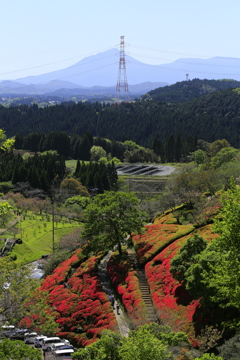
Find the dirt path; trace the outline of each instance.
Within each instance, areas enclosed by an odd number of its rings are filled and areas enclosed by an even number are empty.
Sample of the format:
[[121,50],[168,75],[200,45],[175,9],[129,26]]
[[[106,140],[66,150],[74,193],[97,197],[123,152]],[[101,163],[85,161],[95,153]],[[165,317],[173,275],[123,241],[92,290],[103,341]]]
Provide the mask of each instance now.
[[[104,291],[108,296],[112,295],[114,298],[114,295],[109,283],[107,275],[107,264],[112,252],[110,252],[105,256],[100,263],[98,270],[98,275],[101,282]],[[120,335],[127,337],[130,330],[128,323],[126,314],[123,311],[115,299],[113,310],[119,327]]]

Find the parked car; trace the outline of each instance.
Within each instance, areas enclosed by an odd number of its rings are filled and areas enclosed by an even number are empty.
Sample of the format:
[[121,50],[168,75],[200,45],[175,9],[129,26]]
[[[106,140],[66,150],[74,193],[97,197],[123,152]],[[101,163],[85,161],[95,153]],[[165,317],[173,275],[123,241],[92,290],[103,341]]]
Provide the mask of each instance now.
[[28,329],[14,329],[16,330],[12,330],[14,331],[7,336],[12,340],[24,340],[24,337],[25,335],[28,331]]
[[73,346],[69,344],[69,345],[66,344],[62,342],[63,343],[56,343],[51,346],[51,350],[53,355],[55,355],[55,352],[58,350],[65,350],[70,349],[74,350]]
[[6,336],[7,337],[11,336],[13,334],[15,330],[15,326],[13,325],[2,325],[1,328],[2,335]]
[[47,337],[47,338],[42,340],[42,349],[44,352],[49,351],[51,351],[51,347],[53,343],[54,344],[62,342],[62,340],[58,337]]
[[27,344],[33,344],[35,340],[35,338],[39,335],[35,332],[31,332],[33,333],[25,333],[24,336],[24,342]]
[[57,350],[54,355],[54,360],[58,360],[62,359],[63,360],[68,359],[72,359],[72,356],[71,356],[74,352],[74,350],[72,349],[68,349],[64,350]]
[[34,346],[37,348],[41,348],[42,346],[42,340],[46,339],[47,337],[48,336],[41,335],[39,336],[37,336],[34,341]]

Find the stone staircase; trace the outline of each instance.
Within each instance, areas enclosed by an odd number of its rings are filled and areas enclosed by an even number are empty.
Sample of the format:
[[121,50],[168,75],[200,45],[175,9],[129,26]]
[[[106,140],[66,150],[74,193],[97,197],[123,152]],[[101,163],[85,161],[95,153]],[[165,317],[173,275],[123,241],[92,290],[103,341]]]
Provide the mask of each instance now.
[[157,322],[157,316],[155,311],[153,305],[150,293],[149,288],[145,274],[144,269],[140,267],[138,263],[137,264],[136,254],[132,252],[127,254],[131,263],[133,267],[136,271],[139,282],[139,287],[142,294],[142,297],[146,306],[147,312],[146,316],[147,316],[148,321],[153,322]]

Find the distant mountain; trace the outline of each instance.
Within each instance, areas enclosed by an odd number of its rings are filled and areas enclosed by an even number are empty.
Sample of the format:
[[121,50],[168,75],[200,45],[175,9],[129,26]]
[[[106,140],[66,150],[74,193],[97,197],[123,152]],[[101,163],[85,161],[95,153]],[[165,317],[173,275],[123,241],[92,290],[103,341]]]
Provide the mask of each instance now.
[[[128,83],[131,85],[147,82],[162,82],[172,84],[186,79],[186,73],[190,79],[198,78],[203,79],[231,79],[240,80],[240,58],[215,57],[210,59],[188,58],[182,58],[168,64],[156,65],[151,65],[143,63],[126,54],[126,68]],[[53,80],[58,80],[69,81],[85,87],[100,86],[108,87],[116,85],[118,75],[119,49],[111,49],[85,58],[68,68],[46,74],[18,79],[18,81],[27,84],[42,84],[47,83]]]
[[195,80],[178,82],[175,84],[156,89],[149,92],[141,97],[141,100],[152,99],[158,101],[162,101],[170,103],[180,103],[192,100],[199,97],[212,93],[216,91],[231,89],[236,88],[240,88],[240,81],[232,80],[209,80],[205,79],[203,80],[197,79],[193,79]]
[[[155,65],[146,64],[126,54],[126,69],[128,82],[129,86],[150,82],[152,83],[161,82],[163,85],[170,84],[186,80],[186,73],[189,79],[196,79],[194,78],[215,80],[224,79],[232,79],[240,81],[240,58],[215,57],[210,59],[188,58],[179,59],[169,64]],[[0,90],[4,85],[8,88],[15,87],[19,88],[20,92],[24,93],[22,85],[34,85],[40,86],[44,89],[49,88],[49,83],[53,82],[57,87],[53,86],[52,90],[61,89],[70,89],[82,87],[87,88],[96,86],[107,87],[115,87],[117,82],[118,75],[119,49],[112,49],[83,59],[71,66],[64,69],[36,76],[32,76],[18,79],[11,86],[12,81],[4,81],[0,83]],[[40,91],[39,87],[34,90]]]
[[[81,95],[97,95],[116,96],[116,86],[109,87],[93,86],[94,87],[86,88],[81,87],[77,88],[71,89],[64,88],[49,92],[45,94],[49,96],[52,95],[60,96]],[[165,83],[157,82],[145,82],[147,83],[143,83],[134,85],[129,85],[129,94],[132,95],[136,94],[137,95],[141,95],[146,93],[154,89],[157,89],[166,85]]]

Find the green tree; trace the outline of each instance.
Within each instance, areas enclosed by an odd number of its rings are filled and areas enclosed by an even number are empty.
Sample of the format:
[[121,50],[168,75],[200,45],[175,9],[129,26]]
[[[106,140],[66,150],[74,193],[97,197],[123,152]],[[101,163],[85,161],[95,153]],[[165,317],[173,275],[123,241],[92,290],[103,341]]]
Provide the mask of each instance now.
[[167,350],[167,345],[162,341],[155,337],[147,328],[143,326],[144,327],[140,327],[138,331],[131,331],[128,338],[124,338],[122,342],[121,346],[119,350],[120,360],[152,360],[167,359],[170,357],[170,353]]
[[217,140],[212,143],[209,148],[209,154],[211,157],[216,156],[217,153],[222,149],[228,147],[230,147],[230,145],[228,141],[224,139],[220,140]]
[[213,354],[210,354],[206,353],[208,354],[204,354],[199,358],[195,358],[195,360],[225,360],[221,357],[217,356]]
[[214,240],[199,254],[193,257],[194,260],[186,272],[185,277],[185,285],[188,290],[197,297],[202,296],[205,300],[208,299],[213,302],[220,303],[222,307],[235,307],[240,310],[240,275],[239,271],[240,265],[240,229],[239,225],[240,221],[240,189],[236,186],[235,182],[232,178],[230,181],[230,187],[227,191],[223,193],[221,198],[222,206],[214,220],[213,230],[219,236]]
[[2,129],[0,129],[0,150],[3,152],[7,152],[11,150],[12,150],[12,149],[14,145],[15,141],[14,139],[7,139],[5,133],[6,132]]
[[237,159],[238,156],[239,158],[239,150],[231,147],[230,146],[228,147],[222,148],[222,149],[218,151],[218,152],[211,160],[211,168],[212,166],[215,170],[216,169],[223,165],[224,163],[228,163]]
[[20,321],[23,315],[24,311],[23,305],[25,300],[28,299],[32,292],[39,285],[39,281],[31,278],[31,268],[27,266],[22,266],[17,264],[9,258],[7,257],[1,259],[0,264],[0,313],[6,320],[15,325]]
[[173,359],[171,352],[172,351],[176,354],[176,349],[181,351],[182,346],[186,346],[190,348],[188,339],[186,334],[182,332],[175,333],[167,327],[152,323],[150,324],[146,324],[135,330],[130,331],[129,336],[125,337],[110,331],[103,331],[99,340],[83,349],[80,349],[72,355],[73,359],[84,360],[91,360],[95,359],[102,360],[156,360]]
[[39,288],[32,292],[31,294],[26,300],[23,305],[22,317],[24,315],[20,323],[21,327],[29,328],[29,329],[43,333],[49,336],[59,331],[58,325],[56,322],[57,314],[55,310],[50,306],[49,293]]
[[1,360],[10,360],[8,359],[17,360],[41,360],[42,358],[41,350],[33,348],[21,341],[12,341],[8,339],[2,339],[0,343],[0,356]]
[[89,197],[84,196],[80,195],[77,195],[67,199],[64,204],[64,206],[68,207],[74,205],[78,205],[82,210],[85,209],[90,202],[91,201]]
[[91,149],[90,150],[91,160],[94,161],[100,161],[98,160],[102,157],[106,157],[107,154],[105,150],[100,146],[93,145]]
[[195,161],[198,165],[204,163],[204,159],[205,161],[207,154],[206,156],[206,152],[200,149],[197,150],[191,154],[191,156],[194,162]]
[[186,243],[180,250],[179,256],[175,256],[171,262],[171,267],[170,271],[173,277],[177,279],[178,281],[182,283],[186,283],[188,275],[188,271],[192,264],[197,262],[196,261],[195,256],[197,255],[205,249],[207,245],[207,241],[205,240],[200,236],[196,234],[194,236],[189,238]]
[[84,186],[83,186],[81,182],[73,178],[67,178],[63,180],[60,185],[60,191],[63,197],[67,198],[72,197],[76,195],[79,195],[89,197],[89,194],[87,188]]
[[10,219],[13,212],[13,207],[6,201],[2,202],[0,202],[0,225],[1,227],[5,226],[9,219]]
[[94,197],[94,200],[89,204],[84,212],[85,224],[83,235],[85,238],[92,239],[89,243],[89,247],[96,252],[100,250],[110,250],[117,244],[119,252],[121,255],[122,251],[121,244],[126,236],[127,235],[133,232],[140,232],[142,228],[143,224],[146,219],[146,214],[139,209],[139,200],[134,194],[130,193],[109,191],[105,191],[105,192]]
[[[217,285],[219,288],[219,292],[224,293],[229,300],[229,304],[233,305],[240,309],[240,274],[239,272],[240,266],[240,190],[232,178],[230,181],[230,188],[225,192],[223,194],[221,198],[222,206],[219,212],[219,216],[215,218],[213,230],[219,235],[212,244],[212,246],[221,256],[219,268],[220,273],[213,273],[213,276],[208,278],[209,286]],[[220,285],[224,283],[224,288]]]
[[109,359],[114,360],[120,360],[119,354],[118,353],[118,349],[120,345],[122,339],[121,335],[118,334],[114,332],[108,330],[104,330],[102,334],[101,338],[92,344],[86,347],[87,348],[80,349],[75,353],[72,356],[73,359],[82,360],[91,360],[95,359],[100,360],[105,360]]

